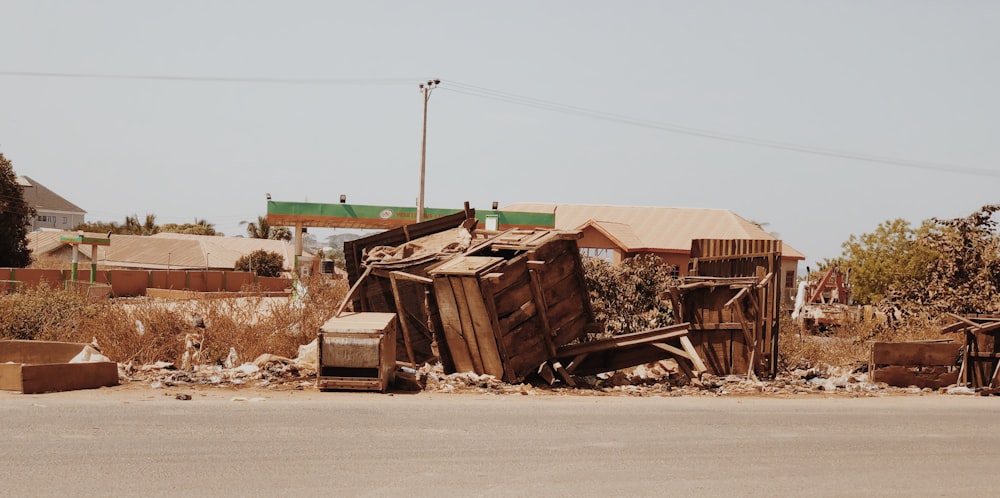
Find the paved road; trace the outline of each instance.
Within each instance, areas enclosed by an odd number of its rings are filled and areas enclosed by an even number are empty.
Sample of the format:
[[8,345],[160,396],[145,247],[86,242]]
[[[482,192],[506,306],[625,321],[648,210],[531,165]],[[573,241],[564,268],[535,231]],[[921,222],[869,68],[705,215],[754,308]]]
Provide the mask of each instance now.
[[[0,495],[29,496],[154,496],[319,495],[358,496],[659,496],[704,495],[722,496],[951,495],[996,496],[998,485],[993,477],[1000,459],[1000,399],[946,396],[874,398],[662,398],[458,395],[449,394],[387,395],[353,393],[282,392],[270,393],[194,392],[194,400],[182,401],[149,389],[124,392],[106,390],[38,395],[0,393]],[[263,401],[232,401],[232,396],[267,396]]]

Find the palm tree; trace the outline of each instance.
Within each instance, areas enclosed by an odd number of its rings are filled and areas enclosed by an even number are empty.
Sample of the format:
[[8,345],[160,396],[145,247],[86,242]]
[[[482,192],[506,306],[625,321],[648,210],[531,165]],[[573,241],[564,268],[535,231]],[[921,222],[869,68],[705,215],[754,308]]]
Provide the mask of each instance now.
[[157,233],[160,231],[160,227],[155,223],[156,215],[147,213],[145,216],[145,221],[142,226],[142,235],[152,235]]
[[291,232],[287,227],[275,226],[271,226],[268,222],[266,216],[258,216],[257,222],[240,221],[240,225],[246,225],[247,235],[251,238],[281,240],[291,240],[292,236]]
[[258,216],[258,219],[256,223],[252,222],[242,221],[239,223],[246,226],[247,235],[251,238],[266,239],[270,237],[271,227],[268,222],[266,216]]

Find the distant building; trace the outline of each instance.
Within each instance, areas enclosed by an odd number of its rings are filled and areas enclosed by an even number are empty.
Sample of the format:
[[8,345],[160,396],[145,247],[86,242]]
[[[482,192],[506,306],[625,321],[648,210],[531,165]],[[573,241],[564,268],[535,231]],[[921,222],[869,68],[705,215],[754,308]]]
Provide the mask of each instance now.
[[[91,246],[83,245],[79,247],[78,262],[89,263],[95,259],[100,267],[115,269],[174,270],[232,270],[238,259],[257,250],[264,250],[282,255],[284,259],[283,269],[287,272],[292,271],[295,255],[293,246],[289,241],[237,237],[207,236],[171,233],[161,233],[151,236],[127,235],[115,234],[111,236],[111,245],[98,247],[96,259]],[[60,237],[65,236],[68,232],[45,230],[28,233],[28,246],[34,258],[45,256],[68,262],[72,260],[72,248],[60,241]]]
[[16,179],[22,190],[25,203],[36,210],[36,214],[30,226],[31,230],[49,229],[70,230],[85,222],[86,211],[52,191],[32,178],[25,176],[21,176]]
[[[720,209],[561,204],[537,203],[517,203],[502,208],[506,211],[549,213],[555,214],[555,229],[579,229],[584,234],[578,244],[585,255],[602,258],[614,263],[639,254],[655,254],[666,263],[677,267],[680,275],[686,275],[692,239],[744,239],[777,240],[774,236],[757,225],[728,210]],[[782,283],[785,288],[793,288],[798,261],[804,260],[806,256],[783,242],[782,265]]]

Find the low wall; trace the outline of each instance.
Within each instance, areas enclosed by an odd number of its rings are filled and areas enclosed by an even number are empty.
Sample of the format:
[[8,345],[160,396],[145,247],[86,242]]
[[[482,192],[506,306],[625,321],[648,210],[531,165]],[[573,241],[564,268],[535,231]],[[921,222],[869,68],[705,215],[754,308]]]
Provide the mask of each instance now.
[[[250,272],[231,271],[175,270],[116,270],[98,270],[94,277],[96,283],[109,285],[113,297],[140,296],[149,295],[149,289],[162,289],[198,292],[284,292],[291,288],[291,278],[259,277]],[[30,269],[16,268],[0,268],[0,279],[5,289],[9,287],[28,288],[37,286],[44,282],[51,287],[59,287],[72,280],[71,270]],[[90,268],[78,270],[76,282],[90,282]]]

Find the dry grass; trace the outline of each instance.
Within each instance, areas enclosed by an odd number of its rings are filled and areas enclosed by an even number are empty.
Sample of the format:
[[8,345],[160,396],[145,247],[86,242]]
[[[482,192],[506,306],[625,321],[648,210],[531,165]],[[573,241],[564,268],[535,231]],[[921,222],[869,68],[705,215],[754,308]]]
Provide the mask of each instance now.
[[299,346],[312,341],[322,323],[334,313],[347,290],[345,280],[329,281],[316,277],[305,282],[309,290],[300,303],[288,299],[254,296],[235,298],[199,298],[183,301],[171,301],[136,298],[88,302],[86,297],[75,291],[45,288],[27,289],[21,293],[0,297],[0,319],[5,326],[0,329],[0,339],[28,339],[85,342],[96,340],[105,355],[115,361],[145,364],[162,361],[179,363],[185,350],[185,337],[191,334],[200,334],[202,364],[222,363],[233,347],[242,361],[249,361],[264,353],[295,357]]
[[925,315],[912,316],[903,321],[890,325],[874,321],[857,321],[832,329],[829,333],[822,335],[813,335],[806,333],[799,333],[799,326],[783,314],[780,325],[781,335],[779,342],[779,360],[782,368],[790,370],[796,368],[807,368],[824,365],[835,366],[860,366],[868,363],[873,342],[899,342],[949,339],[939,333],[942,324],[940,319]]

